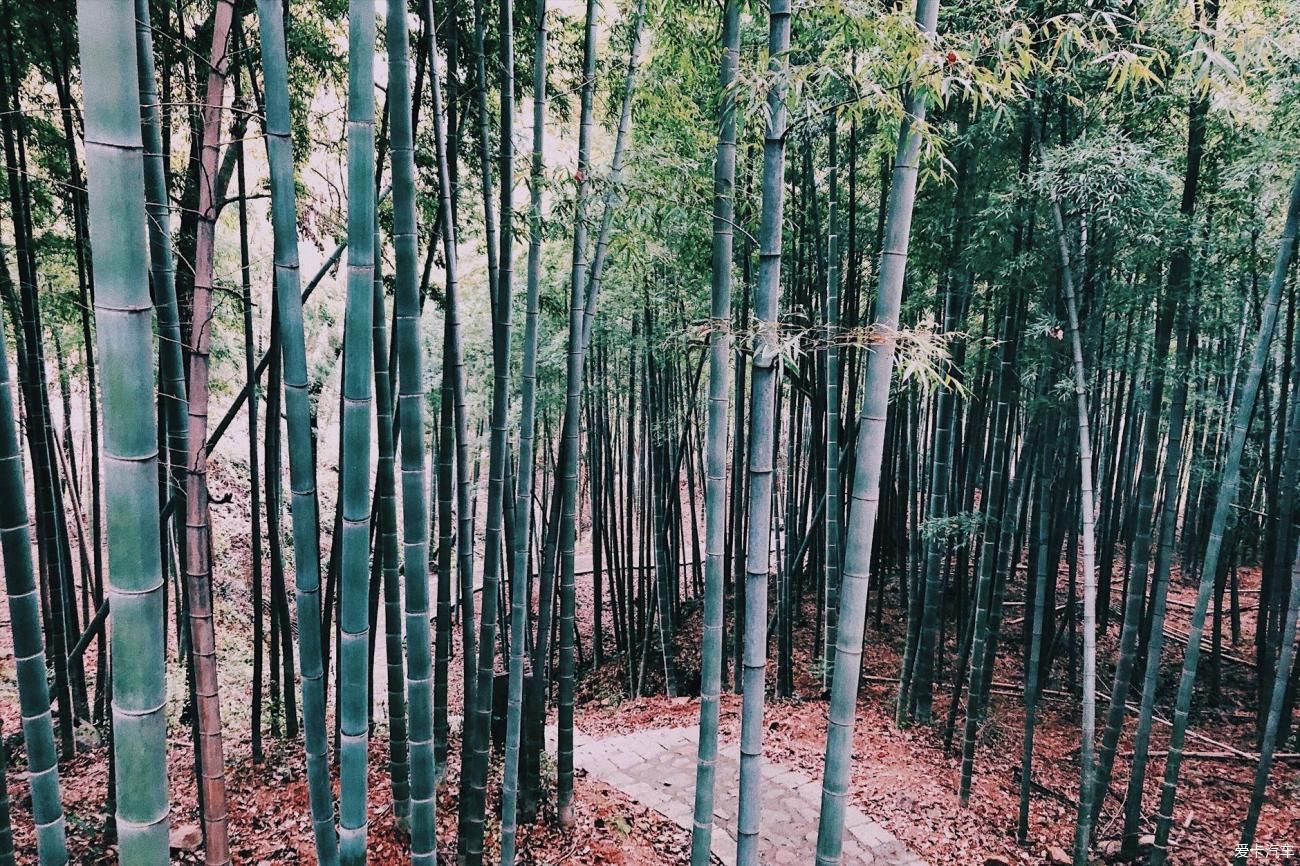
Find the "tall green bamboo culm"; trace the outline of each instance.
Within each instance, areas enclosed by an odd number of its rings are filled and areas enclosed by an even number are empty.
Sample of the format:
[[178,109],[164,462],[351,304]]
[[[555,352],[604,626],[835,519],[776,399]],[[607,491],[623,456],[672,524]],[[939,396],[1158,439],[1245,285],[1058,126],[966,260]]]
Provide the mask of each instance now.
[[701,659],[700,716],[691,858],[692,866],[707,866],[711,857],[722,666],[724,611],[724,553],[727,522],[726,480],[731,346],[731,291],[736,143],[736,107],[732,86],[738,66],[740,31],[740,0],[727,0],[723,13],[721,65],[719,80],[719,130],[714,169],[713,223],[709,397],[706,437],[705,532],[706,554],[705,589]]
[[1164,644],[1164,623],[1179,511],[1178,485],[1182,463],[1184,429],[1186,425],[1191,358],[1194,354],[1195,336],[1192,326],[1193,317],[1185,303],[1180,305],[1174,388],[1168,419],[1166,455],[1162,483],[1165,495],[1160,509],[1158,543],[1147,617],[1149,636],[1144,663],[1144,675],[1125,802],[1124,825],[1121,853],[1125,859],[1135,859],[1139,851],[1139,836],[1144,818],[1142,802],[1157,688],[1159,684],[1159,666]]
[[[962,665],[959,669],[967,678],[969,695],[962,739],[962,756],[958,803],[963,807],[968,805],[972,784],[979,729],[982,724],[997,639],[995,621],[999,620],[1005,583],[999,570],[999,544],[1003,528],[1015,522],[1007,513],[1012,498],[1008,495],[1011,479],[1013,450],[1008,441],[1015,412],[1016,394],[1016,348],[1018,291],[1004,303],[999,335],[998,382],[992,418],[988,467],[985,471],[987,505],[983,507],[985,528],[978,549],[978,562],[974,585],[973,613],[970,620],[969,669],[965,669],[966,653],[960,653]],[[951,710],[955,714],[955,699]]]
[[[914,716],[917,722],[928,725],[932,719],[936,647],[942,610],[943,568],[949,544],[937,534],[924,542],[923,585],[919,586],[921,615],[917,630],[913,658],[903,663],[896,723],[901,726]],[[939,388],[936,399],[930,487],[925,514],[927,520],[940,521],[948,515],[954,451],[954,419],[957,407],[957,396],[953,387]],[[951,258],[954,264],[945,270],[943,292],[943,328],[947,334],[958,330],[962,302],[960,284],[964,278],[961,253],[965,233],[968,208],[963,190],[967,182],[969,159],[964,148],[957,168],[956,181],[957,187]]]
[[393,240],[396,259],[395,278],[394,324],[398,363],[398,408],[400,428],[403,560],[407,601],[408,702],[412,811],[418,796],[420,840],[418,851],[413,839],[413,864],[434,863],[435,777],[428,557],[429,530],[428,485],[425,463],[425,382],[420,330],[419,274],[413,126],[412,122],[407,3],[402,0],[389,0],[387,21],[389,126],[389,141],[393,180]]
[[54,734],[47,677],[40,600],[34,578],[23,460],[19,444],[4,329],[0,326],[0,548],[2,552],[24,744],[27,757],[27,778],[31,791],[31,807],[40,866],[60,866],[68,862],[64,818],[60,795],[57,747]]
[[434,705],[434,721],[435,777],[443,776],[450,751],[450,662],[452,651],[453,610],[452,595],[453,515],[452,511],[454,434],[453,401],[450,372],[446,369],[447,347],[444,338],[443,357],[444,366],[440,377],[437,443],[434,447],[436,467],[433,479],[433,487],[437,499],[434,525],[438,535],[436,547],[437,559],[434,565],[436,576],[434,671],[433,701]]
[[827,277],[825,310],[826,342],[825,404],[826,408],[825,482],[826,507],[824,549],[825,565],[824,582],[825,620],[822,638],[821,655],[823,681],[829,688],[834,660],[842,554],[842,527],[843,509],[840,470],[841,387],[840,318],[841,277],[838,211],[839,158],[838,153],[838,115],[832,110],[829,119],[828,145],[830,165],[828,188],[826,273]]
[[[458,494],[463,492],[463,498],[458,498],[459,525],[457,539],[459,582],[461,597],[459,614],[462,630],[462,676],[463,710],[457,844],[458,857],[465,857],[468,840],[476,833],[470,828],[475,794],[470,791],[474,732],[470,725],[477,715],[478,647],[481,635],[477,633],[474,606],[474,581],[472,571],[464,568],[464,553],[474,545],[477,483],[477,466],[472,476],[467,454],[464,466],[460,460],[461,442],[467,443],[468,424],[462,409],[463,390],[455,394],[457,437],[457,474]],[[473,0],[474,48],[479,156],[489,301],[495,325],[498,279],[498,244],[496,228],[496,206],[493,195],[486,62],[486,26],[484,0]],[[459,366],[450,353],[455,349],[451,315],[458,309],[450,299],[446,307],[447,354],[444,358],[444,377],[448,370],[463,370],[463,353]],[[451,158],[451,140],[444,137],[444,154]],[[461,505],[471,502],[471,509],[467,514]]]
[[368,733],[368,608],[372,370],[370,349],[374,263],[375,173],[375,108],[373,69],[376,29],[374,4],[365,0],[351,0],[349,7],[347,134],[348,172],[348,268],[343,347],[340,490],[341,532],[339,637],[340,797],[340,858],[344,866],[358,866],[366,861]]
[[[881,465],[903,287],[920,156],[920,126],[925,121],[926,103],[923,94],[913,93],[907,99],[907,114],[900,124],[886,213],[875,317],[875,336],[870,345],[859,422],[851,506],[844,536],[846,543],[841,586],[836,646],[816,856],[817,866],[831,866],[842,862],[844,822],[852,760],[852,745],[868,596],[872,546],[879,504]],[[938,0],[918,0],[915,18],[922,32],[933,38],[938,14]]]
[[[184,471],[188,442],[188,408],[186,379],[175,280],[175,266],[171,232],[170,201],[167,193],[166,170],[161,131],[160,100],[157,91],[152,32],[148,0],[135,0],[137,44],[137,68],[141,99],[141,119],[144,154],[146,201],[152,281],[160,336],[160,398],[163,402],[171,475],[171,496],[180,497],[173,513],[184,515]],[[184,531],[175,533],[180,559],[184,561]]]
[[[1061,269],[1061,286],[1066,313],[1072,363],[1072,374],[1075,398],[1080,469],[1080,493],[1079,508],[1081,529],[1082,629],[1080,792],[1074,851],[1074,866],[1086,866],[1091,839],[1095,785],[1096,631],[1096,576],[1095,505],[1092,449],[1088,399],[1088,377],[1083,353],[1078,304],[1071,250],[1059,195],[1054,185],[1050,190],[1051,210]],[[1037,121],[1030,116],[1041,162],[1042,152],[1041,135]]]
[[[384,630],[389,723],[389,766],[394,815],[399,825],[405,829],[409,818],[409,774],[405,670],[403,642],[403,616],[396,506],[396,480],[394,448],[394,408],[392,390],[394,375],[389,366],[390,351],[381,268],[382,260],[377,257],[372,302],[372,345],[378,449],[375,489],[375,569],[379,574],[384,607]],[[375,250],[383,249],[377,220],[374,235]]]
[[1034,586],[1030,648],[1025,677],[1024,694],[1025,720],[1023,737],[1017,837],[1019,844],[1026,844],[1028,839],[1035,725],[1038,703],[1045,604],[1048,576],[1052,561],[1050,543],[1051,474],[1054,470],[1054,451],[1050,444],[1042,452],[1038,483],[1039,489]]
[[587,0],[586,9],[584,47],[584,73],[581,99],[574,229],[569,290],[569,323],[566,362],[566,398],[558,482],[561,486],[561,515],[559,527],[560,571],[559,675],[566,694],[561,695],[557,724],[557,806],[562,827],[572,824],[572,749],[573,735],[572,704],[565,700],[568,695],[565,680],[573,662],[572,611],[567,589],[572,586],[576,529],[576,512],[580,414],[579,406],[582,383],[583,355],[582,335],[584,300],[584,281],[587,275],[587,212],[591,174],[590,155],[593,130],[593,111],[596,59],[596,17],[598,10],[596,0]]
[[790,0],[772,0],[769,7],[768,69],[773,79],[767,97],[767,120],[764,134],[758,279],[754,291],[754,309],[757,331],[751,365],[752,388],[749,433],[749,462],[748,532],[746,545],[742,724],[741,728],[737,862],[741,866],[755,866],[760,862],[759,835],[761,819],[762,751],[767,641],[767,607],[770,560],[772,493],[774,466],[774,405],[780,357],[778,306],[780,291],[788,72],[792,9]]
[[[487,262],[489,296],[494,316],[499,278],[499,243],[497,227],[496,203],[492,178],[490,109],[488,104],[487,45],[486,38],[488,25],[484,0],[471,0],[473,8],[473,51],[475,67],[475,93],[477,120],[477,148],[482,175],[480,179],[484,229],[484,249]],[[472,710],[472,687],[466,689],[467,701],[467,719]],[[474,680],[472,667],[467,673],[466,683]],[[468,663],[473,664],[476,659],[470,658]]]
[[514,865],[517,827],[520,749],[523,715],[523,677],[530,582],[526,576],[533,509],[533,496],[538,328],[539,324],[542,241],[542,216],[547,68],[545,55],[548,41],[546,0],[536,0],[533,57],[533,133],[530,172],[529,238],[521,392],[520,427],[516,489],[513,493],[514,523],[510,552],[513,559],[511,591],[510,636],[506,737],[501,806],[501,863]]
[[489,465],[483,583],[479,622],[477,675],[474,716],[465,720],[465,753],[466,801],[462,806],[466,837],[463,841],[467,863],[474,866],[482,862],[484,837],[494,669],[497,646],[497,615],[500,578],[503,570],[505,487],[508,442],[510,377],[511,371],[513,230],[509,230],[513,213],[513,145],[512,136],[514,107],[513,10],[512,0],[501,0],[499,12],[501,81],[498,168],[500,175],[500,220],[507,230],[499,232],[499,253],[496,301],[493,305],[493,384],[490,420]]
[[316,854],[321,866],[338,864],[338,843],[330,778],[321,635],[319,513],[300,279],[296,204],[283,4],[277,0],[258,0],[266,121],[265,133],[270,183],[278,332],[283,365],[284,401],[288,435],[298,648],[302,685],[302,707],[307,780]]
[[590,346],[603,275],[612,234],[614,217],[621,201],[621,182],[632,121],[632,108],[635,96],[645,30],[646,0],[637,0],[632,16],[632,36],[629,47],[624,80],[622,101],[609,170],[605,180],[605,193],[603,198],[601,222],[587,275],[582,337],[583,355],[582,361],[585,366],[586,353]]
[[[1260,738],[1260,757],[1256,770],[1251,800],[1243,824],[1239,847],[1244,844],[1248,850],[1253,844],[1283,718],[1286,714],[1286,698],[1295,659],[1295,637],[1297,618],[1300,614],[1300,550],[1296,551],[1292,567],[1290,588],[1281,629],[1272,688],[1263,732]],[[1280,482],[1280,490],[1295,489],[1300,477],[1300,455],[1296,452],[1300,443],[1300,401],[1292,400],[1287,410],[1288,418],[1285,430],[1286,443]],[[1278,531],[1274,546],[1277,561],[1290,552],[1295,536],[1294,532]],[[1280,513],[1287,514],[1290,510],[1283,503]],[[1245,858],[1237,856],[1237,866],[1242,866]]]
[[[1129,567],[1122,629],[1104,730],[1098,752],[1092,822],[1096,826],[1109,787],[1132,685],[1149,565],[1153,557],[1155,494],[1157,484],[1166,361],[1179,302],[1190,294],[1194,253],[1191,237],[1204,154],[1210,98],[1208,93],[1202,92],[1191,100],[1188,109],[1186,156],[1180,207],[1181,222],[1169,262],[1167,284],[1157,304],[1153,353],[1147,393],[1147,409],[1141,449],[1134,538],[1129,545]],[[1203,34],[1212,40],[1218,13],[1218,0],[1194,4],[1196,14],[1206,13]]]
[[113,619],[111,634],[116,810],[120,860],[124,863],[163,866],[169,862],[169,805],[167,780],[164,606],[159,524],[152,304],[149,292],[146,215],[134,7],[132,0],[79,0],[77,14],[83,86],[90,239],[94,255],[96,338],[102,373],[104,465],[109,554],[109,596]]
[[1249,368],[1241,387],[1240,398],[1232,428],[1203,562],[1197,596],[1188,633],[1188,641],[1175,708],[1151,860],[1152,866],[1162,866],[1168,854],[1167,847],[1172,824],[1177,785],[1207,610],[1219,570],[1224,538],[1241,478],[1241,462],[1247,436],[1278,316],[1282,293],[1294,252],[1300,216],[1300,174],[1298,170],[1293,182],[1268,293],[1261,310],[1259,328]]
[[[456,233],[438,61],[434,40],[430,39],[428,64],[439,195],[439,210],[445,273],[443,364],[441,375],[442,415],[440,422],[438,497],[440,542],[438,563],[439,597],[439,660],[450,656],[450,597],[453,513],[451,505],[453,451],[459,526],[455,544],[460,578],[464,641],[462,651],[473,665],[473,527],[472,484],[469,469],[465,374],[460,331]],[[446,687],[435,695],[435,725],[447,719]],[[424,11],[428,33],[437,32],[432,0],[425,0]],[[446,663],[439,661],[434,672],[446,682]],[[472,676],[464,685],[471,692]],[[449,601],[444,607],[440,599],[445,595]],[[435,729],[435,746],[440,742]],[[434,851],[430,840],[428,854]]]
[[[576,508],[579,414],[587,350],[590,344],[618,195],[629,133],[645,14],[645,0],[639,0],[633,15],[632,34],[625,75],[623,98],[605,194],[602,219],[592,259],[588,267],[576,241],[579,231],[585,240],[587,231],[581,219],[575,227],[575,241],[570,286],[570,324],[566,372],[566,399],[559,453],[560,517],[553,542],[547,541],[548,552],[543,555],[543,595],[548,581],[545,568],[552,560],[551,550],[558,548],[561,584],[560,601],[557,729],[557,799],[562,823],[572,820],[574,683],[576,677],[574,627],[577,593],[574,582],[574,545],[576,538]],[[590,135],[588,131],[585,148],[580,134],[579,158],[583,179],[590,178]],[[586,62],[595,64],[594,11],[589,7],[586,21],[591,53],[583,52]],[[539,709],[543,704],[545,680],[540,677],[532,683],[531,706]],[[544,667],[535,660],[547,657],[544,637],[534,645],[534,670]],[[590,192],[584,180],[579,189],[579,212],[585,214]],[[594,66],[588,68],[584,81],[594,81]],[[584,126],[591,124],[591,113],[583,110]],[[528,721],[540,727],[542,712]],[[539,635],[548,620],[539,617]],[[581,307],[576,311],[572,306],[582,294]],[[567,485],[571,479],[574,485],[571,492]]]

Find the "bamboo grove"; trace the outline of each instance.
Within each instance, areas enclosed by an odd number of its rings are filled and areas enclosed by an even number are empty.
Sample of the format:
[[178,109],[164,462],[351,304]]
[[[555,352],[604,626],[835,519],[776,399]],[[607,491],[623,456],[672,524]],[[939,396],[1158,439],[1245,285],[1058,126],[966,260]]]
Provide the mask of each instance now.
[[[1245,862],[1267,822],[1297,805],[1273,765],[1294,762],[1300,567],[1300,370],[1295,249],[1300,222],[1300,13],[1267,0],[1010,3],[596,0],[77,0],[32,5],[0,0],[0,185],[0,536],[8,614],[0,644],[0,864],[92,862],[91,848],[129,864],[167,864],[181,825],[196,824],[203,863],[237,863],[246,834],[232,793],[251,764],[302,767],[304,847],[323,865],[367,863],[379,812],[390,812],[412,864],[536,862],[533,827],[549,821],[571,835],[585,806],[575,759],[584,712],[640,700],[690,708],[699,743],[689,861],[709,864],[724,794],[739,795],[735,862],[762,863],[770,711],[798,703],[816,723],[821,809],[805,862],[845,864],[846,816],[883,728],[924,739],[947,757],[955,809],[971,810],[995,783],[1019,806],[996,826],[1029,852],[1055,845],[1069,862]],[[1195,850],[1188,778],[1208,755],[1248,767],[1219,851]],[[85,751],[110,764],[98,822],[69,805]],[[737,791],[717,768],[724,741],[739,742]],[[1068,792],[1042,784],[1047,762],[1071,778]],[[1043,814],[1063,803],[1069,839]]]

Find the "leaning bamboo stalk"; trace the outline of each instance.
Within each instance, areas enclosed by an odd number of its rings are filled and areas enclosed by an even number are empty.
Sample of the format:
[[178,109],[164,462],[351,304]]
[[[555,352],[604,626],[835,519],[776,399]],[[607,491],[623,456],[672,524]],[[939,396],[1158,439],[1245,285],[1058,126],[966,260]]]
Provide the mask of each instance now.
[[[926,117],[925,95],[913,92],[908,99],[907,112],[900,125],[883,232],[884,236],[876,311],[875,338],[867,350],[869,355],[857,434],[856,462],[848,520],[844,530],[845,556],[841,580],[840,603],[816,861],[819,866],[842,863],[844,820],[852,758],[852,748],[875,525],[879,506],[881,466],[900,311],[920,157],[920,128]],[[934,37],[938,14],[938,0],[917,0],[916,21],[923,34]]]
[[1269,289],[1261,311],[1260,324],[1246,377],[1242,384],[1240,399],[1232,426],[1223,474],[1217,496],[1196,599],[1173,718],[1174,725],[1166,765],[1151,862],[1153,866],[1162,866],[1166,859],[1169,834],[1172,827],[1182,747],[1190,712],[1206,614],[1218,573],[1229,514],[1234,504],[1241,478],[1241,463],[1248,432],[1279,313],[1282,293],[1294,254],[1300,219],[1300,172],[1296,173],[1293,183]]
[[298,644],[301,671],[304,738],[308,790],[316,854],[321,866],[338,864],[338,846],[330,781],[321,640],[319,519],[308,376],[306,360],[297,230],[297,219],[283,6],[276,0],[258,0],[266,112],[266,144],[270,179],[278,333],[283,362],[284,401],[288,435]]
[[35,584],[23,462],[18,439],[4,328],[0,327],[0,536],[11,627],[21,720],[38,854],[41,866],[60,866],[68,861],[64,818],[60,796],[57,749],[50,706],[39,595]]

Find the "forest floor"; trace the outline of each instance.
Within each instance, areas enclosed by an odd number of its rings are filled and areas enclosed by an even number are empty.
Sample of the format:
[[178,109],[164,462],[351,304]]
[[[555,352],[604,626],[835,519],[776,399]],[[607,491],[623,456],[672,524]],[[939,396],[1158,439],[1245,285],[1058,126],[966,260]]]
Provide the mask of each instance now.
[[[852,802],[930,863],[984,866],[1057,863],[1071,850],[1078,786],[1078,705],[1062,684],[1069,660],[1057,661],[1037,726],[1030,841],[1024,848],[1015,843],[1023,720],[1018,609],[1009,605],[994,681],[1012,686],[996,692],[980,735],[970,807],[958,805],[959,758],[944,753],[942,724],[950,697],[949,684],[935,686],[935,726],[894,727],[893,705],[904,631],[895,588],[887,585],[884,611],[871,610],[854,747]],[[251,621],[246,507],[225,506],[218,520],[217,615],[233,851],[237,862],[257,866],[314,862],[301,743],[265,737],[266,759],[255,765],[250,746]],[[1189,752],[1228,753],[1227,760],[1188,755],[1181,777],[1170,861],[1176,864],[1222,864],[1230,857],[1249,798],[1254,763],[1231,753],[1254,751],[1254,674],[1249,665],[1224,659],[1217,706],[1209,703],[1210,658],[1204,655],[1188,745]],[[558,830],[550,804],[520,835],[522,863],[549,864],[653,866],[686,862],[690,835],[662,816],[580,772],[576,781],[576,824],[568,833]],[[810,604],[795,632],[795,698],[767,701],[764,753],[815,780],[821,779],[827,704],[812,656],[814,631]],[[580,675],[576,727],[596,738],[637,730],[698,724],[697,698],[626,697],[626,670],[608,651],[605,665]],[[107,749],[92,728],[79,729],[80,751],[61,767],[71,849],[77,864],[115,863],[114,852],[102,843],[108,771]],[[171,718],[169,752],[176,862],[196,862],[197,812],[190,741],[178,714],[185,688],[182,669],[173,656],[169,670]],[[371,746],[370,855],[375,863],[402,862],[405,844],[390,809],[386,725],[381,705]],[[1260,843],[1300,847],[1300,788],[1294,759],[1275,768],[1257,836]],[[22,749],[14,747],[8,778],[20,864],[33,864],[30,794],[23,779]],[[676,651],[683,695],[698,689],[699,604],[686,601],[678,624]],[[19,721],[8,623],[0,620],[0,717],[7,740],[17,744]],[[1130,722],[1098,834],[1102,849],[1119,837],[1132,729]],[[1249,610],[1259,571],[1242,569],[1240,589],[1245,600],[1238,643],[1224,620],[1224,651],[1245,661],[1253,656],[1254,613]],[[438,807],[441,846],[448,859],[454,850],[458,742],[453,741]],[[1146,833],[1157,798],[1169,728],[1156,724],[1146,786]],[[1181,664],[1182,647],[1165,644],[1157,712],[1168,713]],[[1176,576],[1170,595],[1169,629],[1185,633],[1195,589]],[[1099,689],[1106,695],[1119,636],[1116,619],[1099,641]],[[580,656],[589,660],[592,610],[590,581],[579,581]],[[740,725],[740,696],[724,692],[721,715],[722,736],[735,739]],[[451,666],[451,712],[460,706],[459,647]],[[1023,601],[1023,571],[1008,588],[1008,603]],[[496,847],[495,804],[489,804],[488,856]],[[86,665],[93,673],[95,657],[92,643]],[[1066,577],[1062,573],[1058,598],[1065,598]],[[1099,726],[1104,718],[1105,698],[1099,701]],[[1277,855],[1260,862],[1288,862]]]
[[[1021,631],[1015,609],[1009,606],[994,680],[1015,687],[995,690],[988,719],[979,733],[971,802],[965,809],[958,802],[963,714],[958,714],[953,756],[945,753],[943,725],[951,697],[951,685],[935,686],[934,725],[897,728],[893,716],[904,631],[903,621],[888,591],[883,615],[877,620],[873,602],[868,628],[854,742],[851,801],[932,864],[1058,864],[1070,862],[1078,799],[1079,713],[1077,699],[1059,689],[1066,660],[1059,660],[1038,714],[1028,846],[1016,844],[1023,729]],[[1178,793],[1169,862],[1176,864],[1220,864],[1230,861],[1249,800],[1255,767],[1254,669],[1226,659],[1253,656],[1254,612],[1243,610],[1238,643],[1233,643],[1226,611],[1218,706],[1209,707],[1210,653],[1203,653]],[[812,660],[812,628],[796,628],[795,698],[768,701],[765,713],[764,756],[820,780],[824,757],[827,703]],[[580,685],[578,727],[593,737],[645,728],[690,725],[698,721],[698,700],[657,696],[620,701],[619,684],[627,675],[615,664],[588,674]],[[1275,763],[1256,838],[1259,844],[1300,849],[1300,762],[1292,759]],[[1097,834],[1100,863],[1120,840],[1134,724],[1130,717]],[[1152,833],[1163,772],[1169,727],[1157,720],[1145,784],[1143,833]],[[1098,730],[1103,727],[1118,639],[1118,625],[1113,616],[1109,631],[1098,642]],[[1168,719],[1182,664],[1182,645],[1166,640],[1157,699],[1157,718]],[[1176,576],[1169,595],[1168,630],[1186,634],[1197,589]],[[679,671],[698,670],[699,611],[693,610],[678,629]],[[739,737],[741,696],[723,692],[721,718],[723,741]],[[1258,568],[1240,570],[1241,595],[1252,599],[1259,583]],[[1300,863],[1275,853],[1261,861],[1271,864]],[[1007,602],[1022,600],[1022,584],[1012,583]],[[769,658],[769,682],[774,679],[775,661]],[[1063,571],[1059,599],[1065,597],[1066,577]]]
[[[1019,694],[996,694],[980,739],[970,807],[958,805],[959,758],[944,755],[942,726],[895,728],[892,708],[902,629],[887,597],[880,630],[869,630],[854,749],[853,802],[931,864],[1052,864],[1070,850],[1077,793],[1078,715],[1073,701],[1050,694],[1039,714],[1029,846],[1015,843],[1023,714]],[[314,862],[301,745],[267,737],[264,763],[251,762],[246,702],[227,700],[225,728],[233,849],[238,862],[260,865]],[[579,776],[576,782],[577,824],[568,834],[558,829],[549,805],[535,824],[521,828],[521,850],[526,864],[678,864],[686,861],[690,835],[668,820],[599,781]],[[1181,864],[1224,863],[1232,850],[1249,795],[1254,763],[1244,760],[1214,760],[1188,756],[1180,784],[1171,862]],[[769,700],[765,720],[765,756],[819,780],[823,757],[826,704],[810,655],[811,629],[797,630],[796,699]],[[577,727],[595,738],[651,728],[686,726],[698,723],[698,701],[692,697],[623,699],[624,670],[614,659],[581,677],[578,694]],[[114,853],[101,843],[107,778],[107,752],[90,731],[78,735],[86,749],[61,768],[71,845],[79,864],[115,863]],[[1243,666],[1224,662],[1220,705],[1212,710],[1199,694],[1188,751],[1221,752],[1221,746],[1196,741],[1203,736],[1248,753],[1252,748],[1254,718],[1248,711],[1252,681]],[[177,862],[200,862],[193,848],[198,829],[190,747],[184,726],[172,724],[169,755]],[[386,732],[381,713],[371,748],[371,851],[373,863],[401,862],[405,845],[389,807]],[[1263,843],[1300,845],[1300,790],[1291,761],[1275,772],[1257,837]],[[33,863],[28,793],[22,781],[21,750],[9,775],[20,863]],[[454,846],[458,742],[452,741],[449,769],[439,797],[440,839],[449,858]],[[679,631],[679,665],[687,688],[698,665],[698,610],[688,601]],[[6,640],[0,650],[3,678],[0,717],[12,738],[19,722],[13,692],[11,653]],[[1168,729],[1157,724],[1147,785],[1148,813],[1157,798]],[[227,596],[217,626],[227,634],[247,633],[247,607]],[[740,696],[724,693],[721,716],[724,740],[739,736]],[[1171,701],[1181,650],[1170,649],[1162,666],[1161,705]],[[1121,802],[1113,795],[1098,832],[1103,845],[1119,836]],[[1021,675],[1015,653],[1001,653],[996,681],[1018,683]],[[1224,650],[1244,657],[1254,620],[1243,615],[1241,646]],[[947,710],[947,690],[936,690],[935,714],[940,723]],[[1114,626],[1101,644],[1101,659],[1111,658],[1116,639]],[[1111,791],[1122,796],[1127,772],[1121,759]],[[1170,597],[1189,604],[1195,589],[1179,584]],[[1185,630],[1186,611],[1173,603],[1170,618]],[[1242,590],[1253,589],[1258,574],[1243,571]],[[1009,614],[1007,643],[1018,639],[1018,625]],[[488,821],[489,856],[495,845],[495,822]],[[1109,671],[1102,665],[1100,687],[1106,690]],[[1131,726],[1119,750],[1130,750]],[[1277,855],[1266,862],[1289,862]]]

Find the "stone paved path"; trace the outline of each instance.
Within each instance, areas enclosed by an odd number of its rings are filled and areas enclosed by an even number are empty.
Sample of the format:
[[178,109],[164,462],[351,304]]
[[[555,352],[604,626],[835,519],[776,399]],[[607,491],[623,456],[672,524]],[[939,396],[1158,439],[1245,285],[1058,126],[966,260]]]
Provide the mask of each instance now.
[[[697,748],[696,727],[645,730],[598,740],[575,731],[575,765],[688,830],[692,829]],[[774,866],[811,864],[814,860],[821,784],[785,766],[768,762],[764,767],[761,844],[761,862]],[[925,862],[885,829],[852,806],[847,811],[843,862],[848,866],[926,866]],[[737,743],[719,746],[713,853],[725,866],[734,866],[736,855],[736,831],[739,755]],[[554,730],[547,731],[553,748]]]

